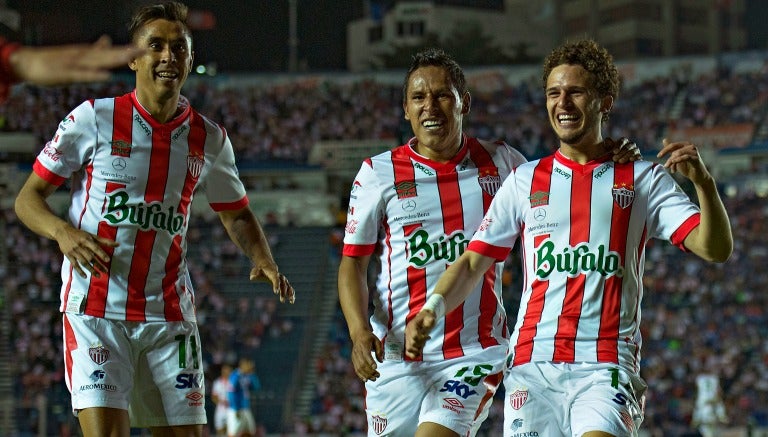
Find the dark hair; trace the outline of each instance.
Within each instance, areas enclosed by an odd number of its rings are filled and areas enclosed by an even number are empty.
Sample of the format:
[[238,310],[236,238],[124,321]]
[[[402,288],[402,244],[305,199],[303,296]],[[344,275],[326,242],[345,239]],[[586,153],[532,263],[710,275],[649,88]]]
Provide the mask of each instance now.
[[405,77],[403,88],[403,98],[407,99],[407,90],[410,78],[414,71],[422,67],[430,66],[434,66],[442,68],[448,73],[452,83],[456,88],[460,95],[464,95],[467,90],[465,77],[462,69],[456,61],[442,49],[436,48],[429,48],[416,53],[412,57],[412,61],[409,69]]
[[146,5],[137,10],[128,26],[129,38],[133,41],[138,31],[149,22],[158,19],[163,19],[182,23],[187,33],[190,34],[190,32],[186,22],[188,13],[188,7],[182,3],[173,1],[149,5]]
[[[600,97],[610,96],[617,99],[619,91],[619,80],[618,71],[609,52],[591,39],[587,39],[564,44],[554,49],[544,60],[542,81],[544,89],[546,89],[548,77],[554,68],[564,64],[581,66],[592,75],[594,88]],[[607,118],[607,114],[604,114],[604,122]]]

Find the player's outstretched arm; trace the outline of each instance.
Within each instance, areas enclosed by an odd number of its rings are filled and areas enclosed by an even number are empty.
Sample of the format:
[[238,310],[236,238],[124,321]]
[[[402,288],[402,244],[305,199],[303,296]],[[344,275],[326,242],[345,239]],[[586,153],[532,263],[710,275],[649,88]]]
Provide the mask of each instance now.
[[279,296],[280,302],[295,303],[295,291],[285,276],[281,274],[273,257],[266,237],[261,226],[250,208],[247,206],[237,210],[221,211],[218,214],[230,238],[251,261],[253,265],[249,277],[251,281],[265,281],[272,284],[273,292]]
[[405,342],[406,355],[411,358],[416,358],[421,355],[426,341],[430,338],[429,334],[438,319],[459,306],[470,294],[485,272],[495,263],[495,259],[472,251],[465,251],[441,276],[437,283],[433,292],[428,298],[422,310],[406,325]]
[[13,52],[9,60],[11,66],[18,79],[37,85],[57,85],[78,82],[91,82],[108,80],[111,75],[111,69],[125,66],[145,51],[130,45],[113,46],[109,37],[103,36],[92,44],[74,44],[55,46],[45,46],[37,47],[23,46]]
[[98,277],[101,272],[108,272],[107,264],[110,258],[106,250],[118,246],[117,242],[75,228],[69,223],[55,214],[50,208],[46,200],[57,188],[32,172],[18,193],[14,206],[17,217],[31,230],[39,235],[53,240],[57,242],[63,255],[69,260],[73,268],[80,276],[86,277],[85,270]]
[[338,274],[338,285],[339,301],[347,324],[352,345],[351,359],[357,376],[363,381],[376,380],[380,375],[377,369],[377,365],[371,353],[375,354],[376,360],[383,363],[384,355],[383,346],[380,340],[373,333],[368,320],[368,298],[367,273],[370,256],[343,256],[340,263]]
[[668,156],[664,166],[672,173],[679,173],[692,181],[696,190],[701,212],[701,220],[699,225],[689,233],[684,242],[686,248],[706,260],[716,262],[724,262],[729,258],[733,250],[733,238],[729,218],[719,194],[715,181],[703,162],[695,145],[689,141],[672,142],[664,138],[663,147],[658,154],[659,158]]

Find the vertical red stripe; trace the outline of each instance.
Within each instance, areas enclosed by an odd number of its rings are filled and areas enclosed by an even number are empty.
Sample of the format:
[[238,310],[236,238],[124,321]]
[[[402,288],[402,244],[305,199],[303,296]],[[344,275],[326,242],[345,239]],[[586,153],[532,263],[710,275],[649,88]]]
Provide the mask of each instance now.
[[[406,270],[409,296],[408,305],[409,311],[406,317],[406,324],[414,317],[423,306],[426,301],[426,293],[427,289],[426,276],[426,271],[423,269],[415,268],[409,265]],[[396,149],[392,154],[393,172],[393,176],[395,187],[401,186],[400,184],[407,183],[414,184],[414,190],[419,189],[415,185],[415,175],[413,166],[410,158],[403,149]],[[406,238],[421,227],[421,223],[416,223],[402,227]]]
[[[182,235],[176,235],[173,239],[166,261],[165,272],[162,282],[164,305],[164,312],[166,320],[173,321],[183,320],[180,304],[180,294],[185,293],[185,289],[177,289],[177,284],[180,272],[179,267],[182,261]],[[188,137],[189,156],[204,157],[204,147],[207,134],[202,118],[192,112],[190,118],[190,130]],[[176,213],[181,215],[186,216],[189,208],[194,190],[198,179],[188,171],[182,188],[180,201]]]
[[[99,277],[91,276],[89,285],[88,300],[87,298],[85,313],[97,317],[104,317],[105,313],[110,273],[102,273]],[[100,221],[98,225],[97,232],[100,237],[106,238],[114,241],[117,237],[117,227],[111,225],[105,221]],[[105,188],[105,193],[110,194],[120,189],[125,188],[125,184],[111,182],[107,182]],[[105,251],[110,256],[110,260],[107,264],[108,271],[111,267],[111,260],[114,253],[114,248],[110,247],[102,247]],[[107,206],[102,205],[102,214]]]
[[[111,141],[122,141],[129,144],[132,142],[133,110],[132,100],[125,95],[114,99],[114,106],[112,116],[112,126]],[[85,313],[98,317],[104,317],[106,308],[109,283],[109,274],[102,274],[99,279],[92,276],[89,284],[88,297],[86,304]],[[117,228],[112,226],[102,220],[97,227],[97,232],[100,237],[115,240],[117,235]],[[106,195],[120,188],[124,188],[125,184],[117,184],[108,182],[104,188]],[[92,180],[91,173],[93,169],[89,167],[86,193],[89,193]],[[111,257],[114,252],[114,248],[104,248]],[[87,205],[89,196],[84,200]],[[112,266],[110,262],[108,267]]]
[[[409,310],[406,319],[406,324],[412,320],[425,304],[426,300],[427,291],[426,270],[408,265],[407,269],[407,279],[409,294],[409,299],[408,304]],[[421,223],[407,225],[403,227],[406,238],[421,227]],[[423,357],[418,357],[415,361],[421,361]],[[405,357],[406,361],[412,359]]]
[[[93,165],[92,163],[85,167],[86,189],[85,200],[83,204],[83,208],[78,219],[77,229],[82,229],[82,221],[87,209],[87,205],[90,195],[90,189],[93,179],[92,175],[93,171]],[[69,298],[69,293],[71,289],[73,275],[76,274],[71,264],[70,264],[68,280],[65,288],[62,309],[64,311]]]
[[[615,275],[606,279],[604,288],[600,325],[597,344],[597,361],[618,363],[618,341],[621,311],[621,304],[623,279]],[[609,250],[618,253],[621,258],[621,265],[626,268],[627,235],[632,209],[632,205],[622,208],[614,201],[611,223]],[[614,174],[614,187],[624,186],[634,188],[634,163],[615,165]]]
[[[458,173],[453,169],[447,172],[441,169],[436,176],[438,190],[443,218],[443,229],[445,235],[451,235],[454,231],[464,231],[464,211],[458,181]],[[464,327],[464,309],[463,304],[445,315],[445,327],[443,345],[443,354],[445,359],[459,357],[464,355],[461,343],[461,332]],[[447,249],[444,254],[434,253],[435,259],[440,255],[447,255]]]
[[65,377],[67,382],[67,386],[72,390],[72,370],[73,364],[72,351],[77,349],[77,340],[68,318],[66,311],[63,315],[63,328],[64,332],[63,335],[65,343],[64,359],[65,361]]
[[[483,348],[498,345],[498,341],[491,335],[493,331],[494,317],[496,316],[498,303],[494,288],[496,280],[501,278],[496,278],[495,263],[484,276],[481,287],[480,308],[480,313],[478,323],[478,336],[480,344]],[[478,176],[490,174],[495,175],[499,175],[499,171],[488,151],[475,139],[471,139],[467,141],[470,151],[470,156],[478,170]],[[487,192],[481,189],[483,204],[483,215],[487,212],[493,197]],[[504,329],[502,335],[506,338],[507,334],[506,329],[506,317],[502,316],[502,321]],[[476,232],[472,228],[471,233]],[[503,311],[501,315],[506,315]]]
[[[153,229],[144,230],[138,229],[134,246],[134,255],[132,259],[128,281],[128,296],[126,312],[126,320],[135,321],[143,321],[146,317],[145,313],[146,299],[145,290],[150,267],[153,248],[157,231]],[[169,169],[170,153],[170,131],[163,127],[156,127],[152,132],[152,142],[148,175],[144,198],[146,204],[163,201]]]
[[[582,309],[585,289],[585,276],[582,272],[576,278],[568,277],[566,281],[566,287],[562,310],[558,322],[558,328],[555,337],[553,360],[560,362],[573,362],[575,358],[575,341]],[[572,248],[583,242],[588,242],[590,237],[590,225],[592,182],[592,173],[583,174],[574,170],[571,180],[570,229],[569,243]],[[570,261],[576,263],[575,258]]]
[[[545,301],[545,296],[548,286],[548,281],[543,282],[533,278],[528,279],[533,281],[532,286],[532,294],[528,302],[516,345],[514,345],[515,350],[514,365],[524,364],[531,360],[533,349],[533,343],[537,330],[538,324],[541,320]],[[534,171],[530,195],[539,192],[549,192],[551,188],[551,179],[553,168],[554,156],[549,156],[540,160]],[[550,236],[546,234],[534,238],[534,249]],[[528,257],[524,255],[524,260]]]
[[503,378],[503,372],[499,372],[494,374],[489,375],[484,379],[483,383],[487,390],[481,401],[478,406],[478,408],[475,413],[474,419],[477,419],[485,407],[486,404],[492,399],[496,392]]

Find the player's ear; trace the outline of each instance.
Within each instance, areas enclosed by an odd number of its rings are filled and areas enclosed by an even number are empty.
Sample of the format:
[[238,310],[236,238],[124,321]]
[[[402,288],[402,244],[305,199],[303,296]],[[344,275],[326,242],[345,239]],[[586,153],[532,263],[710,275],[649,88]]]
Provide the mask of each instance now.
[[466,115],[470,112],[471,102],[471,96],[469,92],[468,91],[461,97],[462,103],[462,112],[461,110],[462,115]]
[[602,98],[600,112],[605,113],[611,112],[613,104],[614,100],[613,96],[607,95]]

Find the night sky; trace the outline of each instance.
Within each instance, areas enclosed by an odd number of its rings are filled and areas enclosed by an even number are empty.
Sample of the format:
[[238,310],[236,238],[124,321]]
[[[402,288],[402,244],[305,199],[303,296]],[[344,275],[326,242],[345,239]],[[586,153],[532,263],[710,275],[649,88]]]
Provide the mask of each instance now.
[[[288,66],[288,0],[184,0],[191,9],[211,11],[216,19],[216,29],[193,31],[197,65],[216,62],[219,72],[263,72],[286,71]],[[100,34],[108,34],[118,43],[127,42],[126,24],[137,5],[151,3],[156,0],[5,0],[6,5],[22,14],[22,30],[10,38],[34,45],[96,40]],[[299,71],[346,70],[346,23],[364,16],[364,0],[297,0],[298,6]],[[768,30],[763,19],[768,15],[768,0],[746,0],[746,11],[743,24],[748,30],[748,49],[768,49]],[[475,0],[474,5],[497,9],[504,3],[500,0]],[[391,7],[395,0],[369,0],[385,7]],[[435,3],[450,4],[468,3],[462,0],[435,0]]]
[[[286,71],[288,63],[288,0],[185,0],[190,9],[211,11],[216,19],[216,29],[193,31],[193,37],[197,63],[216,62],[220,71]],[[102,34],[109,34],[115,42],[127,42],[126,24],[137,5],[149,2],[140,0],[7,0],[7,6],[19,12],[22,18],[22,30],[10,37],[31,44],[52,44],[79,41],[92,41]],[[359,0],[298,0],[297,30],[299,42],[298,52],[299,64],[316,71],[346,69],[346,23],[363,16],[363,2]]]

